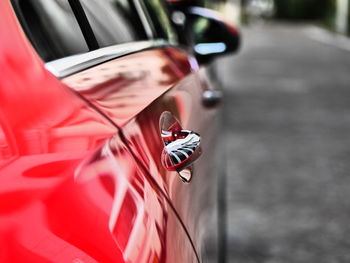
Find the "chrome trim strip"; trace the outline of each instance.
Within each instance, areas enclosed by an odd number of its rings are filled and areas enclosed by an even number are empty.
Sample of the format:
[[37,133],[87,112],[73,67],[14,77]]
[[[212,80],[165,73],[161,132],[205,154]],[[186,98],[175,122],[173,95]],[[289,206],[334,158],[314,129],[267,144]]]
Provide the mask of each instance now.
[[155,48],[159,48],[167,46],[172,46],[170,43],[164,40],[152,40],[150,41],[143,41],[121,44],[116,45],[98,49],[90,52],[75,55],[63,58],[49,62],[45,64],[46,69],[59,78],[63,78],[73,74],[79,72],[97,65],[110,60],[129,54],[144,50]]

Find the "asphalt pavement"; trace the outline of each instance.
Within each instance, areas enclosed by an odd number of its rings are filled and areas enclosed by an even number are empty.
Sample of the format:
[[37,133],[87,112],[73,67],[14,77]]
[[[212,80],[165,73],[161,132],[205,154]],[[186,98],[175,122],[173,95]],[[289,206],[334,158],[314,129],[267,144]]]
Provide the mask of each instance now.
[[311,36],[310,25],[266,24],[243,28],[243,47],[239,55],[219,60],[218,67],[225,90],[225,119],[228,184],[228,246],[229,262],[267,262],[271,263],[299,262],[316,263],[350,262],[350,52],[328,43],[316,40]]

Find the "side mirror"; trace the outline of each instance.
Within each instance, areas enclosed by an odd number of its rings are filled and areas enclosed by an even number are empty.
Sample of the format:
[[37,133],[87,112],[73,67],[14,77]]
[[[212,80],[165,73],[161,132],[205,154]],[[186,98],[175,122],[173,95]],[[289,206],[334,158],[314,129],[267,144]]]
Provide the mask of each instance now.
[[[174,11],[172,17],[173,21],[184,35],[180,40],[184,44],[191,47],[197,59],[201,64],[210,62],[212,60],[217,56],[235,52],[240,48],[240,34],[236,28],[228,23],[220,17],[220,15],[214,11],[205,8],[192,6],[179,10]],[[182,13],[182,19],[179,19]]]

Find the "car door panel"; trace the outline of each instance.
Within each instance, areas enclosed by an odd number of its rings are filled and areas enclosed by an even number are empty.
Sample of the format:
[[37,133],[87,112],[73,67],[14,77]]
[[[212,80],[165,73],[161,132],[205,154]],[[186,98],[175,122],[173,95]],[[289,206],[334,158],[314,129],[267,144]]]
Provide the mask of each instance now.
[[[217,112],[217,108],[206,108],[202,102],[203,92],[212,88],[203,71],[199,69],[194,59],[183,51],[172,48],[164,48],[144,51],[122,57],[86,70],[63,79],[64,83],[76,91],[88,100],[99,110],[119,127],[136,157],[167,196],[180,216],[191,236],[195,240],[197,251],[201,251],[203,235],[208,234],[208,224],[214,228],[209,215],[213,215],[212,210],[215,205],[215,190],[214,163],[211,159],[215,151],[215,140],[219,120],[215,116]],[[184,184],[179,178],[176,172],[168,172],[162,165],[160,159],[164,146],[160,135],[159,122],[161,114],[167,111],[174,115],[179,121],[182,127],[200,133],[202,140],[203,155],[194,164],[193,179],[190,184]],[[94,79],[101,79],[100,83],[94,83],[89,76],[99,76]]]
[[[206,238],[215,239],[215,212],[217,171],[215,169],[215,161],[212,156],[216,150],[215,142],[219,120],[215,119],[216,113],[215,109],[208,110],[204,108],[201,103],[201,89],[195,87],[194,83],[199,82],[194,75],[190,75],[178,83],[170,90],[152,103],[135,118],[124,126],[122,130],[133,150],[149,169],[153,177],[160,178],[170,199],[190,233],[196,244],[198,253],[200,254],[204,253],[201,241],[205,240],[205,235],[212,235]],[[189,183],[184,183],[180,178],[176,171],[169,171],[164,168],[161,162],[161,157],[164,147],[164,145],[160,137],[159,121],[163,112],[169,112],[175,116],[183,129],[198,132],[201,136],[201,141],[202,155],[195,162],[193,166],[192,178]]]

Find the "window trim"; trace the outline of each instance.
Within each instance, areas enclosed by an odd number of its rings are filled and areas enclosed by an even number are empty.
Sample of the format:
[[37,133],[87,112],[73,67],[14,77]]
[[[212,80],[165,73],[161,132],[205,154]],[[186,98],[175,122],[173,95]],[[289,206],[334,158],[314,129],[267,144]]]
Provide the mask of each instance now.
[[75,55],[66,57],[48,62],[45,65],[46,69],[58,78],[64,78],[87,69],[98,65],[117,58],[134,53],[146,50],[153,49],[168,47],[173,47],[174,45],[165,40],[161,39],[140,41],[115,45],[102,48],[85,53]]

